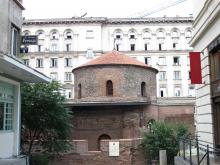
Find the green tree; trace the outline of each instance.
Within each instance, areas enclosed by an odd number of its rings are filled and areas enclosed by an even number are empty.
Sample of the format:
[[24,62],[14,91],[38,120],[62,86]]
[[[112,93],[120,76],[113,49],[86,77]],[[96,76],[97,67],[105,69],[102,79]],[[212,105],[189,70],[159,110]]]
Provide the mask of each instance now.
[[22,141],[28,143],[28,148],[26,152],[29,155],[31,155],[33,145],[35,140],[38,140],[38,145],[42,146],[45,152],[52,154],[56,154],[67,151],[71,146],[68,140],[70,133],[72,125],[71,124],[72,115],[70,110],[66,109],[64,106],[65,99],[59,91],[61,90],[61,85],[57,82],[52,82],[48,84],[42,83],[38,83],[34,84],[26,83],[22,84],[21,89],[21,103],[22,115],[21,119],[22,123]]
[[174,156],[176,156],[179,150],[179,138],[183,136],[187,136],[189,134],[187,126],[184,124],[179,123],[174,125],[168,123],[160,122],[154,122],[151,126],[151,131],[147,133],[144,133],[144,138],[143,142],[145,150],[146,155],[149,160],[159,160],[159,151],[162,150],[166,150],[167,152],[167,156],[168,164],[173,164]]

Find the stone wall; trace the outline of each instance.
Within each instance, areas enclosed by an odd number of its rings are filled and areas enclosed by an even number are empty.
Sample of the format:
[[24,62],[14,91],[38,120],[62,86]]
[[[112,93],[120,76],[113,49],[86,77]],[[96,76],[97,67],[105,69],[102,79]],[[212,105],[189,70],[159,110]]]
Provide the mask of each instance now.
[[[118,66],[112,65],[107,66],[95,66],[83,68],[78,69],[74,71],[75,80],[74,85],[75,83],[75,99],[79,98],[78,97],[78,84],[81,84],[82,87],[81,98],[79,101],[103,101],[103,99],[112,99],[117,101],[117,99],[124,100],[128,101],[129,100],[135,101],[134,100],[146,98],[150,98],[155,101],[156,97],[156,72],[152,69],[144,68],[135,66],[119,65]],[[106,81],[111,80],[113,84],[113,97],[106,97]],[[142,81],[146,83],[146,97],[141,97],[141,85]]]
[[141,137],[140,130],[142,123],[142,106],[97,106],[93,107],[75,107],[73,110],[74,113],[73,122],[72,139],[76,140],[80,140],[84,139],[89,141],[88,147],[90,151],[99,150],[98,145],[99,147],[99,139],[102,135],[106,135],[110,137],[110,139],[119,139],[136,138]]
[[[55,159],[50,162],[50,165],[64,165],[62,164],[69,165],[104,165],[102,164],[111,165],[146,165],[146,162],[144,156],[143,148],[141,144],[142,139],[116,139],[110,141],[119,141],[120,147],[120,156],[116,157],[110,157],[109,154],[109,147],[108,149],[109,140],[105,140],[101,141],[101,151],[94,151],[80,152],[76,152],[76,150],[73,151],[61,156],[61,157]],[[84,140],[84,144],[79,141],[73,141],[75,145],[84,147],[86,142]]]

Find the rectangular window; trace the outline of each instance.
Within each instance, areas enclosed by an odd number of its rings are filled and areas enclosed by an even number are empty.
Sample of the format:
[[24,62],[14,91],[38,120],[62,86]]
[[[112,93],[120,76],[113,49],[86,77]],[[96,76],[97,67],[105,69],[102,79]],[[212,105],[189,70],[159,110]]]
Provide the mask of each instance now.
[[191,79],[191,73],[192,72],[188,71],[188,79]]
[[121,38],[121,35],[116,35],[116,38],[119,39]]
[[36,67],[38,68],[42,68],[43,66],[43,59],[42,58],[38,58],[37,60],[36,58]]
[[179,71],[174,71],[174,80],[180,80],[181,78],[181,72]]
[[148,49],[148,44],[146,44],[144,46],[146,52]]
[[180,65],[180,57],[173,57],[173,65]]
[[25,65],[29,66],[29,59],[25,59],[23,60]]
[[65,58],[65,60],[64,58],[65,62],[64,66],[67,67],[72,67],[72,59],[70,58]]
[[58,76],[57,72],[53,72],[51,73],[50,74],[50,78],[53,80],[58,80]]
[[166,97],[166,88],[160,88],[160,97]]
[[195,97],[195,87],[194,86],[190,86],[189,89],[189,96],[191,97]]
[[159,57],[159,59],[158,64],[161,65],[166,65],[166,58],[164,57]]
[[58,49],[57,44],[52,44],[51,47],[51,51],[56,52],[54,51],[58,51]]
[[190,65],[190,59],[188,55],[187,58],[187,65]]
[[177,49],[178,45],[178,43],[173,43],[173,49]]
[[130,39],[135,39],[135,35],[130,35]]
[[176,97],[182,96],[181,95],[181,88],[177,87],[174,89],[174,93]]
[[135,44],[131,44],[130,46],[130,50],[133,51],[135,51]]
[[166,72],[164,71],[160,71],[159,74],[159,80],[166,80]]
[[86,38],[89,39],[93,39],[94,37],[93,30],[87,30],[86,33]]
[[18,54],[18,40],[19,36],[17,35],[19,35],[19,31],[16,27],[12,26],[11,35],[11,53],[13,56],[17,56]]
[[13,128],[13,121],[14,103],[14,87],[11,85],[4,83],[2,83],[0,82],[0,115],[0,130],[12,130]]
[[64,76],[65,76],[64,79],[64,81],[72,81],[72,73],[70,72],[66,72]]
[[162,44],[159,44],[159,51],[163,50],[162,49]]
[[119,51],[119,44],[116,44],[116,50]]
[[38,45],[38,52],[41,52],[42,50],[42,45]]
[[52,67],[57,67],[58,66],[57,63],[57,58],[51,58],[50,65]]
[[145,64],[150,65],[151,65],[151,57],[145,57]]
[[70,51],[71,49],[71,44],[66,44],[66,51]]
[[66,89],[64,90],[64,94],[66,98],[67,99],[71,99],[72,98],[72,94],[71,89]]

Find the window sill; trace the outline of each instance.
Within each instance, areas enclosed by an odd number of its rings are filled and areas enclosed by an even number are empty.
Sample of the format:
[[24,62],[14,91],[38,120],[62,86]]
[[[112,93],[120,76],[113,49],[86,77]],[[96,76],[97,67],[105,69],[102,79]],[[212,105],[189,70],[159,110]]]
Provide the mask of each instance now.
[[182,66],[179,64],[173,64],[173,66]]
[[5,133],[13,133],[15,131],[11,130],[0,130],[0,134]]
[[45,68],[43,67],[35,67],[38,68]]
[[55,67],[51,66],[50,68],[59,68],[57,66]]
[[72,80],[64,80],[64,82],[72,82]]

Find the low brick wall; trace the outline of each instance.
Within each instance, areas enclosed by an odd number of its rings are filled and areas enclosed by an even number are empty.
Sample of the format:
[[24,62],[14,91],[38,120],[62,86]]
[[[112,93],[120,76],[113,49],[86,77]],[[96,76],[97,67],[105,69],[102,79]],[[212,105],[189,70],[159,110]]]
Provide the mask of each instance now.
[[[70,152],[61,156],[61,157],[55,159],[50,162],[50,165],[81,165],[104,165],[102,164],[109,165],[146,165],[146,162],[144,156],[144,152],[143,147],[141,144],[142,139],[140,138],[136,138],[138,139],[124,139],[106,140],[102,140],[101,143],[101,151],[86,151],[86,146],[87,148],[88,144],[85,140],[74,140],[73,143],[73,150]],[[119,149],[120,156],[116,157],[110,157],[109,154],[109,141],[113,141],[114,142],[118,141],[120,150]]]

